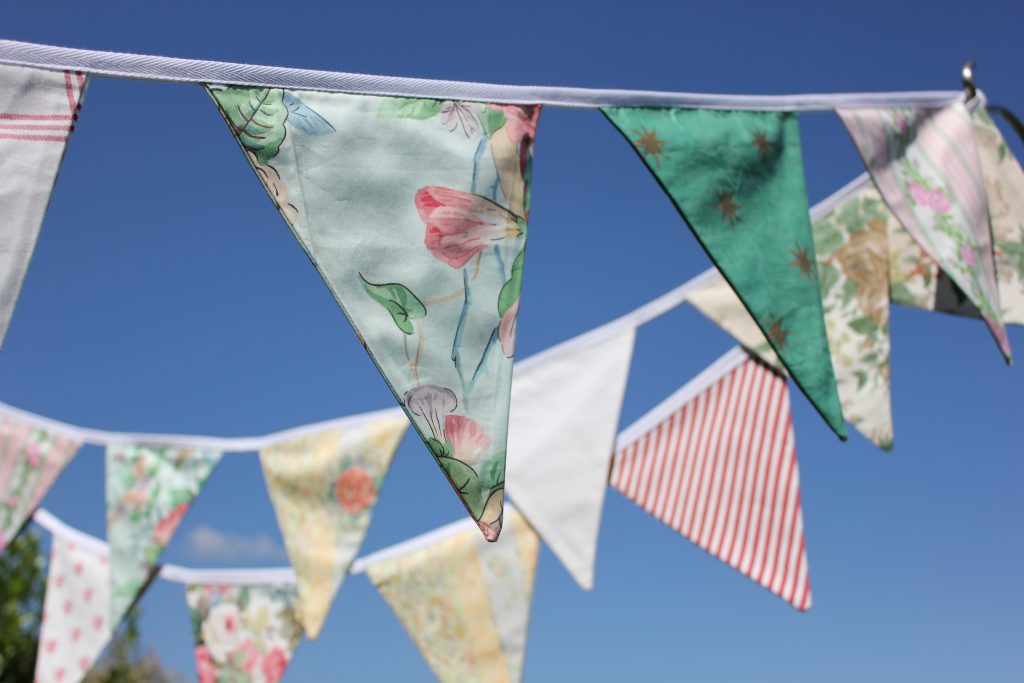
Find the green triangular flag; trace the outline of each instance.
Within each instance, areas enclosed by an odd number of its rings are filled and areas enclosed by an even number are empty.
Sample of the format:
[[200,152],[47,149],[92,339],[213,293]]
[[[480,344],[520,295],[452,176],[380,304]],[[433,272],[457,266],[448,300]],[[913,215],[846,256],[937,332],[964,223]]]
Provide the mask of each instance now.
[[630,142],[658,180],[718,268],[745,305],[794,380],[840,438],[847,436],[830,357],[817,276],[796,114],[789,112],[769,112],[632,108],[606,108],[601,110]]
[[355,95],[275,89],[209,86],[209,90],[252,167],[333,294],[442,471],[488,540],[497,540],[502,522],[505,461],[513,354],[525,254],[533,138],[541,107]]

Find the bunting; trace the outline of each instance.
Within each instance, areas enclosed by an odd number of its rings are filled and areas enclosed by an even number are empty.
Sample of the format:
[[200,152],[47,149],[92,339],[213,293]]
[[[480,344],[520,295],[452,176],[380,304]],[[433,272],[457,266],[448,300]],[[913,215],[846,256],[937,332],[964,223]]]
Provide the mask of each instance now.
[[487,545],[471,530],[443,538],[428,546],[377,562],[366,568],[369,578],[415,642],[432,670],[442,683],[516,683],[522,679],[528,625],[539,545],[538,536],[517,512],[509,511],[506,533],[499,543]]
[[221,452],[155,445],[121,443],[108,445],[106,456],[106,499],[108,538],[110,546],[110,624],[118,624],[150,579],[164,549],[221,457]]
[[988,326],[1008,363],[1011,358],[1011,350],[1002,319],[1002,313],[996,281],[991,229],[985,187],[970,116],[962,102],[938,109],[837,109],[877,187],[893,214],[931,260],[935,261],[951,281],[978,310]]
[[301,637],[302,630],[295,611],[296,591],[294,586],[247,586],[187,585],[186,599],[192,622],[198,683],[275,683],[282,678]]
[[3,227],[3,238],[0,242],[0,345],[2,345],[35,245],[66,146],[78,118],[87,80],[82,72],[50,71],[0,64],[0,201],[0,223]]
[[318,636],[335,595],[362,545],[380,489],[399,443],[410,423],[400,413],[397,417],[302,437],[263,449],[260,458],[270,497],[273,503],[288,554],[296,573],[298,596],[298,614],[308,638],[314,639]]
[[743,303],[794,380],[837,435],[845,440],[846,431],[831,365],[815,266],[815,251],[811,233],[797,119],[793,112],[728,111],[685,109],[604,108],[604,113],[627,139],[664,188],[713,261]]
[[93,666],[112,636],[114,625],[108,618],[109,594],[109,567],[106,553],[100,552],[89,544],[54,536],[52,543],[34,679],[35,683],[79,683]]
[[765,362],[780,372],[786,371],[760,329],[736,294],[725,280],[719,276],[689,295],[688,302],[704,315],[736,339],[746,349],[755,353]]
[[592,588],[599,529],[609,470],[634,347],[635,329],[630,326],[608,334],[602,329],[527,360],[516,368],[512,390],[508,491],[518,508],[584,590]]
[[4,551],[30,517],[70,460],[75,456],[81,445],[78,440],[39,428],[5,414],[0,414],[0,502],[0,554]]
[[616,490],[704,550],[776,594],[801,611],[809,609],[811,601],[795,444],[785,379],[741,350],[734,350],[624,432],[613,465],[610,482]]
[[500,534],[503,491],[495,475],[504,471],[512,365],[529,215],[532,147],[540,107],[437,100],[357,96],[309,91],[209,86],[209,90],[249,162],[322,277],[457,494],[490,541]]

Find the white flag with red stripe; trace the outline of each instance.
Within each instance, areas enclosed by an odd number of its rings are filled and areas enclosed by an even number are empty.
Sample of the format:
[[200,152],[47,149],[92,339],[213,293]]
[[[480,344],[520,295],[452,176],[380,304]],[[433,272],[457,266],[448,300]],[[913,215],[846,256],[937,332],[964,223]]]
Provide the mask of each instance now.
[[0,207],[0,345],[3,340],[28,266],[67,142],[77,120],[87,79],[82,73],[51,71],[4,65],[0,66]]
[[812,603],[803,527],[798,469],[786,379],[737,347],[621,434],[610,481],[621,493],[695,544],[776,594],[800,610],[807,610]]

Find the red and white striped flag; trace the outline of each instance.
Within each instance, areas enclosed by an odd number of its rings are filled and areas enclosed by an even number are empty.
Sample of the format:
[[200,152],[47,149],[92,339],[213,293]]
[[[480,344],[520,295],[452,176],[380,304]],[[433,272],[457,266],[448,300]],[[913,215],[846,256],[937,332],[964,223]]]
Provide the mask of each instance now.
[[733,350],[621,434],[611,476],[612,486],[671,528],[802,611],[811,607],[811,595],[803,528],[798,470],[786,379],[740,349]]

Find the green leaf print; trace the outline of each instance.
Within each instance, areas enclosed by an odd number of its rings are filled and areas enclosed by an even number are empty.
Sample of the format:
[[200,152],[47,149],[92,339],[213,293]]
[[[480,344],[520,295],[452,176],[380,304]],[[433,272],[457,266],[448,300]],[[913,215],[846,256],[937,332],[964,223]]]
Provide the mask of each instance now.
[[1019,279],[1024,280],[1024,226],[1021,227],[1021,241],[1001,241],[997,243],[997,252],[1000,257],[1000,261],[1006,264],[1011,270],[1015,271]]
[[494,132],[502,127],[506,122],[506,115],[501,111],[486,107],[479,117],[489,138]]
[[447,441],[443,444],[437,439],[432,437],[428,437],[426,444],[435,458],[451,457],[452,451],[451,444]]
[[840,276],[838,269],[829,263],[820,263],[818,268],[819,272],[819,282],[821,294],[823,299],[827,297],[828,293],[839,280]]
[[503,286],[499,293],[498,300],[498,315],[503,317],[519,297],[521,290],[525,250],[522,250],[516,257],[513,263],[509,280]]
[[381,118],[397,118],[422,120],[431,118],[440,112],[442,105],[440,100],[413,98],[389,97],[383,97],[376,115]]
[[480,466],[480,480],[482,490],[491,490],[503,486],[505,478],[505,452],[493,455]]
[[860,334],[865,335],[873,334],[878,328],[877,323],[870,317],[865,316],[851,321],[850,320],[849,327]]
[[421,301],[411,290],[399,283],[374,284],[369,282],[360,274],[359,276],[368,295],[383,306],[391,315],[395,323],[402,332],[409,335],[413,334],[414,330],[411,320],[419,319],[427,316],[427,310]]
[[229,87],[222,89],[211,89],[210,92],[243,147],[254,154],[259,163],[265,165],[277,155],[286,135],[285,122],[288,116],[288,110],[283,101],[283,90],[272,88],[258,88]]
[[478,518],[483,510],[482,489],[480,479],[472,467],[456,459],[449,457],[437,457],[437,461],[466,504],[474,518]]
[[842,233],[830,223],[826,221],[819,221],[813,225],[813,236],[815,248],[818,256],[827,256],[843,245],[844,239]]

